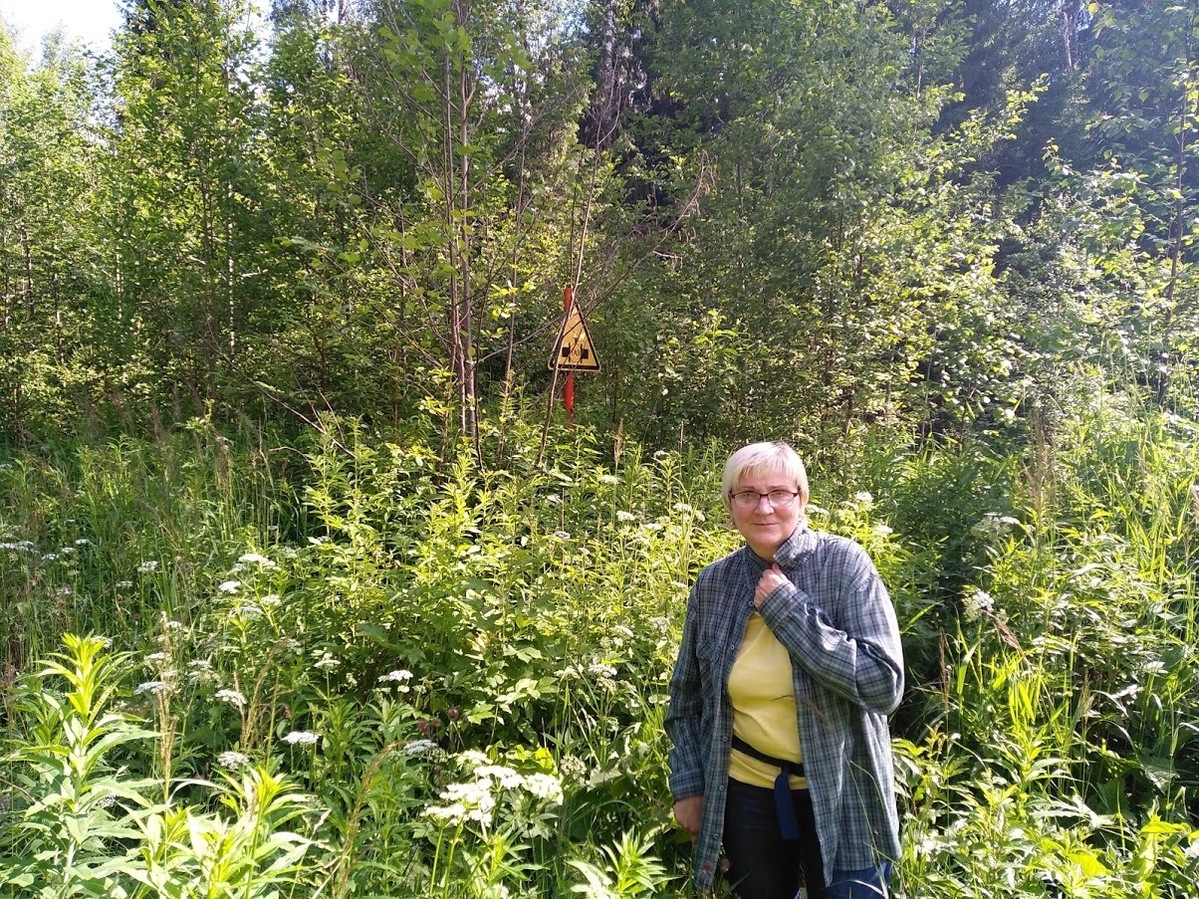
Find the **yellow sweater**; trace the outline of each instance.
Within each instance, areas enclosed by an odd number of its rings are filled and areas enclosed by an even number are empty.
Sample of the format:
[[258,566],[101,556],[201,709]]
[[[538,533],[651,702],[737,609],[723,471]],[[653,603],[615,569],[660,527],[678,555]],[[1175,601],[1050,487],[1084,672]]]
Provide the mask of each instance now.
[[[790,656],[758,613],[754,612],[747,623],[745,635],[728,680],[728,692],[734,710],[733,733],[762,753],[789,761],[802,762]],[[779,772],[777,768],[733,749],[730,756],[729,777],[754,786],[772,787]],[[792,775],[789,779],[791,789],[806,789],[806,779]]]

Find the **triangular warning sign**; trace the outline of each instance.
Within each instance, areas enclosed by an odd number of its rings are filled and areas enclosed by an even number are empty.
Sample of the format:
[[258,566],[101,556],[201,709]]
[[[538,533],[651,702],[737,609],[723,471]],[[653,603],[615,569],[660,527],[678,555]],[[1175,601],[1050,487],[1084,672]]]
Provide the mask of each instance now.
[[560,328],[554,351],[548,363],[548,368],[566,371],[600,371],[600,365],[591,337],[584,322],[577,304],[572,302]]

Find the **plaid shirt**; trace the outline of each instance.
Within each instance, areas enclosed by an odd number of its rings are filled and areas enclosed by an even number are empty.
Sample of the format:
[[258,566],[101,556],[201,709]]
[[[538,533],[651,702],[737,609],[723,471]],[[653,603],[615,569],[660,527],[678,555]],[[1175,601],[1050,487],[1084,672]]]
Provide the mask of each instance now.
[[[883,583],[864,550],[850,539],[811,530],[803,522],[776,554],[776,560],[792,584],[776,586],[757,610],[791,656],[800,740],[826,878],[836,871],[865,869],[898,858],[899,846],[888,715],[898,705],[903,691],[904,671],[897,619]],[[703,795],[702,820],[695,852],[695,881],[701,895],[711,891],[722,838],[733,715],[726,684],[751,613],[756,584],[768,565],[746,546],[703,569],[690,595],[681,645],[670,686],[670,703],[665,725],[672,742],[670,787],[675,800]]]

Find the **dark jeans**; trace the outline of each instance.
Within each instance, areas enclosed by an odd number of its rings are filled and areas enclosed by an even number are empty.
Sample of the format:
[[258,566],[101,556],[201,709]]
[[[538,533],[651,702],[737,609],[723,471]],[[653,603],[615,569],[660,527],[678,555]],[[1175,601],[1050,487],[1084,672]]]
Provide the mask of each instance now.
[[755,787],[730,779],[725,813],[724,846],[729,862],[728,880],[739,899],[795,899],[801,886],[806,886],[808,899],[878,899],[887,895],[885,884],[889,877],[890,864],[860,871],[834,871],[829,887],[824,885],[824,872],[810,798],[806,790],[792,791],[791,796],[801,837],[796,841],[785,841],[781,837],[773,791],[769,788]]

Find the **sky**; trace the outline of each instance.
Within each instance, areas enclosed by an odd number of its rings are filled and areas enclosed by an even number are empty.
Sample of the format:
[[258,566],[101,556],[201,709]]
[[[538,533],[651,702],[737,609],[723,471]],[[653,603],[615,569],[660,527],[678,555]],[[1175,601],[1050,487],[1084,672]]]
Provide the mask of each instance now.
[[98,50],[108,49],[109,45],[109,32],[119,24],[122,15],[114,0],[0,0],[0,17],[18,31],[17,40],[20,45],[35,54],[40,47],[42,36],[61,24],[69,37],[77,38]]

